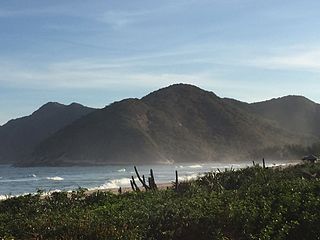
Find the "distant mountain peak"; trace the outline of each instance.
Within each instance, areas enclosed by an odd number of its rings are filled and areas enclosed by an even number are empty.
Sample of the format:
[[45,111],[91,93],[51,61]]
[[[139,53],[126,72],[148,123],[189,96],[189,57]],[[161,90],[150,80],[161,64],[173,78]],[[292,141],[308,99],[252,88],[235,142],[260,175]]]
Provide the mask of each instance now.
[[56,132],[61,129],[94,110],[90,108],[75,104],[70,107],[56,102],[48,102],[30,115],[12,120],[0,127],[0,163],[7,163],[16,161],[31,153],[36,145]]
[[172,91],[181,92],[188,92],[193,91],[204,92],[208,92],[196,86],[191,84],[181,83],[176,83],[178,84],[173,84],[169,86],[165,87],[153,92],[153,93],[158,92]]
[[206,95],[210,95],[212,97],[219,98],[212,92],[206,91],[196,86],[190,84],[180,83],[178,84],[174,84],[167,87],[162,88],[151,93],[142,98],[142,100],[150,101],[151,100],[157,100],[158,98],[167,99],[173,98],[190,99],[195,98]]
[[74,102],[68,105],[63,104],[58,102],[49,102],[43,105],[31,115],[34,115],[46,113],[52,113],[58,111],[65,111],[68,109],[72,109],[76,110],[79,109],[88,108],[78,103]]
[[73,102],[70,104],[66,106],[68,107],[77,108],[81,107],[79,108],[85,107],[85,106],[79,103]]
[[287,101],[291,103],[298,103],[296,102],[305,103],[310,103],[315,104],[315,102],[301,95],[286,95],[288,96],[284,96],[260,102],[256,102],[259,104],[259,103],[270,102],[283,102]]
[[35,112],[51,111],[53,109],[62,108],[66,107],[66,105],[56,102],[49,102],[43,105],[37,110]]
[[67,106],[58,102],[48,102],[41,107],[54,107]]
[[302,102],[316,104],[316,103],[308,98],[305,97],[301,95],[287,95],[289,96],[285,96],[279,99],[286,100],[297,101]]

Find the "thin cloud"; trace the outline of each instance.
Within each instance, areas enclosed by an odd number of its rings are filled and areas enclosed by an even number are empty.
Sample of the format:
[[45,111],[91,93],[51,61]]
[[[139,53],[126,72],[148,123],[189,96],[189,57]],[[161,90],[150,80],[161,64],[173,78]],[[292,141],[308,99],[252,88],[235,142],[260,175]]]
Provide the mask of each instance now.
[[268,69],[291,70],[307,71],[314,72],[320,72],[320,49],[316,49],[312,50],[308,50],[292,53],[287,53],[283,54],[264,57],[256,57],[255,59],[248,62],[250,66],[251,65],[256,67]]
[[8,64],[2,66],[0,78],[0,83],[9,86],[16,86],[28,88],[46,88],[50,89],[55,88],[76,88],[95,89],[126,86],[126,87],[135,86],[147,87],[146,86],[154,87],[171,84],[177,82],[183,82],[197,84],[203,82],[208,81],[209,76],[204,73],[185,74],[165,72],[160,73],[143,71],[141,72],[124,70],[122,65],[116,65],[92,62],[84,61],[83,62],[79,61],[58,63],[54,63],[40,69],[27,69],[20,65]]
[[105,23],[109,25],[113,28],[115,29],[119,29],[133,23],[137,22],[147,15],[151,15],[152,11],[125,11],[108,11],[104,13],[103,13],[101,17],[98,18],[98,20]]
[[183,0],[185,1],[169,1],[163,2],[159,5],[153,5],[153,7],[148,9],[142,10],[133,9],[124,11],[125,10],[109,10],[100,15],[96,20],[103,22],[109,25],[114,29],[120,29],[129,25],[142,22],[154,17],[158,15],[158,16],[163,17],[163,14],[170,14],[183,11],[184,6],[185,7],[193,4],[198,1],[192,0],[187,0],[189,1]]

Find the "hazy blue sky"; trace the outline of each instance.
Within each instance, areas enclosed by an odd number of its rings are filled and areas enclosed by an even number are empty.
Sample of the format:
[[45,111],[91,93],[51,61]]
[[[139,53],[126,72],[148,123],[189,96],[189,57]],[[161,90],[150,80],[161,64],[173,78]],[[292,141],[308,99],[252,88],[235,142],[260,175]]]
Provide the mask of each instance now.
[[291,94],[303,95],[320,103],[320,1],[282,0],[165,0],[158,1],[146,0],[82,1],[48,0],[1,0],[0,5],[0,125],[10,119],[28,114],[46,102],[55,100],[64,103],[78,102],[95,107],[102,107],[116,100],[128,97],[140,97],[152,90],[178,82],[191,83],[212,91],[221,96],[231,97],[250,102]]

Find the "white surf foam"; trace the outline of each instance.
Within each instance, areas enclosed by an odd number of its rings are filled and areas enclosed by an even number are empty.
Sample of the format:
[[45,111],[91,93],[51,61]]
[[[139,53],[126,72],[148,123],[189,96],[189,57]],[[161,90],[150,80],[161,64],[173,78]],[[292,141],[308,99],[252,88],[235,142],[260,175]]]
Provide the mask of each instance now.
[[116,170],[119,172],[126,172],[126,169],[123,168],[123,169]]
[[41,196],[49,196],[53,193],[57,192],[61,192],[61,190],[57,189],[54,190],[46,191],[41,194]]
[[180,176],[178,177],[180,181],[187,181],[195,179],[204,175],[204,174],[195,173],[190,175]]
[[182,165],[178,166],[175,166],[176,169],[181,168],[179,169],[183,169],[185,167]]
[[18,197],[28,195],[33,193],[21,193],[23,194],[13,195],[10,194],[6,195],[0,195],[0,201],[5,200],[16,197]]
[[190,165],[189,168],[202,168],[202,166],[198,164],[194,165]]
[[7,195],[0,195],[0,201],[3,200],[5,200],[9,198],[11,196]]
[[98,187],[91,188],[88,190],[97,190],[108,189],[117,188],[121,187],[130,186],[130,178],[119,178],[121,179],[116,179],[107,181],[107,182],[102,185]]
[[57,176],[53,176],[55,177],[46,177],[47,180],[58,181],[63,181],[64,179],[64,178]]

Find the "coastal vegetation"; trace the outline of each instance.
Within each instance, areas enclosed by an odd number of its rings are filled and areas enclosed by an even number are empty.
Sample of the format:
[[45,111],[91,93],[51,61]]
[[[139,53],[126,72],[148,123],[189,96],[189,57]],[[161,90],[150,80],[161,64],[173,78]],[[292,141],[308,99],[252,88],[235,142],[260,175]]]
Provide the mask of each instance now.
[[254,163],[254,166],[239,170],[227,169],[216,172],[210,172],[194,180],[175,183],[166,190],[135,191],[119,194],[108,192],[97,192],[87,195],[84,189],[80,189],[71,193],[61,192],[52,194],[44,197],[41,191],[34,195],[29,195],[11,198],[0,202],[0,238],[7,239],[158,239],[267,239],[320,239],[320,163],[305,163],[283,168],[267,168]]

